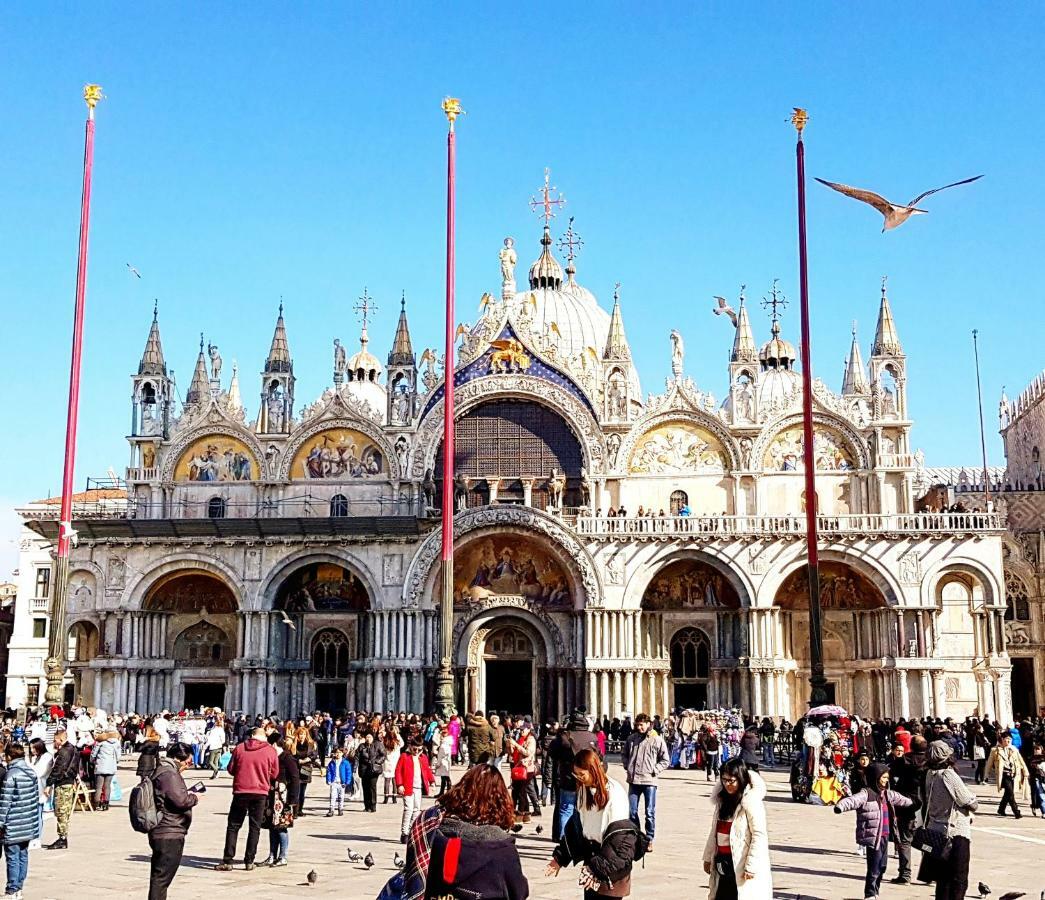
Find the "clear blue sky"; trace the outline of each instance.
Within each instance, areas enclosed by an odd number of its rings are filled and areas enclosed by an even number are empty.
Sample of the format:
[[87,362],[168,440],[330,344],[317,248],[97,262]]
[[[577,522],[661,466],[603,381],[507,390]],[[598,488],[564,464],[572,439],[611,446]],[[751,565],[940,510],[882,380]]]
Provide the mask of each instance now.
[[[0,480],[0,575],[14,564],[12,506],[59,489],[81,175],[82,83],[97,80],[108,94],[99,112],[78,480],[126,466],[130,384],[158,296],[165,352],[186,390],[201,330],[240,366],[244,396],[251,407],[281,294],[296,366],[298,408],[319,394],[330,378],[332,337],[355,347],[359,328],[351,307],[365,285],[382,307],[371,332],[375,353],[387,353],[401,290],[406,289],[415,344],[435,344],[441,329],[444,232],[444,94],[461,96],[468,114],[459,125],[458,284],[460,319],[474,322],[479,296],[500,283],[496,253],[505,234],[516,236],[522,269],[536,256],[539,228],[525,205],[549,165],[585,240],[578,276],[609,307],[613,282],[622,281],[625,321],[645,389],[660,391],[669,368],[668,331],[677,326],[687,340],[687,369],[700,386],[722,396],[732,329],[710,313],[712,293],[734,297],[741,282],[759,299],[774,278],[797,300],[791,106],[809,107],[808,173],[875,189],[897,201],[955,179],[985,172],[984,181],[931,198],[929,214],[883,236],[875,212],[809,182],[814,369],[837,390],[852,319],[859,319],[865,356],[872,336],[880,275],[887,272],[898,327],[909,357],[909,403],[929,464],[977,463],[979,452],[970,330],[979,326],[991,462],[1002,464],[995,405],[1003,383],[1013,395],[1041,368],[1043,221],[1042,112],[1030,96],[1045,80],[1040,48],[1045,37],[1040,5],[882,4],[844,10],[833,4],[708,4],[589,6],[316,5],[288,14],[288,6],[98,5],[88,9],[8,7],[3,28],[4,133],[0,148],[0,290],[4,321],[5,423]],[[797,341],[797,303],[784,318],[784,335]],[[768,321],[757,312],[757,338],[768,337]]]

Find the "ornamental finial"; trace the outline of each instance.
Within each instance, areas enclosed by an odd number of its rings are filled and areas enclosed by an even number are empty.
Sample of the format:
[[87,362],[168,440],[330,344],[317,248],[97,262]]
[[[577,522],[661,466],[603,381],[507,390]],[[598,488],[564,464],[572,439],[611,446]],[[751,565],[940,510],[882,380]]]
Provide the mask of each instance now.
[[93,118],[94,110],[98,102],[103,99],[102,88],[99,84],[86,84],[83,89],[83,96],[89,111],[89,118]]
[[442,103],[442,108],[450,124],[450,129],[453,130],[455,121],[458,116],[464,114],[461,104],[461,102],[458,98],[450,97],[445,97]]
[[809,117],[807,112],[804,108],[795,107],[790,121],[796,129],[800,137],[807,123]]

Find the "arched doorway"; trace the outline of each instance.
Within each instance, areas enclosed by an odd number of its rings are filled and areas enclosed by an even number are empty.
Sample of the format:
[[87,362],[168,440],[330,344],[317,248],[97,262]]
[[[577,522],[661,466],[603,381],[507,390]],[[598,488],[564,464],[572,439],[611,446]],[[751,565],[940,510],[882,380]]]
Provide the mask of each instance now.
[[347,709],[349,666],[351,658],[351,645],[346,635],[341,630],[333,628],[324,628],[316,634],[312,641],[311,662],[311,669],[314,686],[315,709],[328,710],[336,713]]
[[708,687],[710,679],[711,641],[706,632],[696,627],[685,627],[676,632],[670,643],[671,674],[673,686],[674,707],[680,707],[688,709],[706,709],[708,704]]
[[485,710],[518,714],[534,714],[536,710],[536,656],[533,638],[527,631],[515,624],[506,624],[495,628],[486,637],[483,649],[483,681]]

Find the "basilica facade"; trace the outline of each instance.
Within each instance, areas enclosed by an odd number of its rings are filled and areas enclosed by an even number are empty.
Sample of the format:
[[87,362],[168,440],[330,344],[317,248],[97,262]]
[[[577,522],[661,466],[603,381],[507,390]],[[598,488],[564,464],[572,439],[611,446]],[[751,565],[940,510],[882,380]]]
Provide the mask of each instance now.
[[[804,496],[800,370],[777,315],[760,342],[744,296],[715,322],[733,338],[721,399],[687,377],[683,334],[670,335],[670,374],[662,391],[643,394],[627,338],[623,303],[616,293],[609,311],[578,280],[570,231],[564,265],[554,252],[547,219],[528,274],[518,273],[514,242],[500,250],[500,287],[481,298],[481,319],[461,328],[453,374],[456,409],[453,663],[460,707],[528,711],[547,720],[581,704],[599,715],[723,705],[794,719],[806,706],[810,663],[804,544],[804,505],[818,504],[825,666],[834,701],[867,715],[1011,715],[1001,521],[996,513],[917,512],[922,460],[912,451],[904,352],[883,284],[874,339],[866,367],[855,333],[839,393],[813,382],[817,497]],[[142,711],[210,704],[251,712],[314,709],[430,709],[439,642],[439,532],[445,383],[444,362],[434,350],[416,353],[404,306],[384,364],[370,350],[367,318],[354,356],[336,341],[329,389],[305,405],[295,395],[295,362],[282,309],[260,374],[260,401],[248,417],[237,371],[225,376],[219,350],[202,346],[184,403],[177,405],[156,314],[135,374],[126,506],[78,509],[69,601],[69,695],[109,709]],[[55,531],[53,517],[28,515],[29,525],[45,537]]]

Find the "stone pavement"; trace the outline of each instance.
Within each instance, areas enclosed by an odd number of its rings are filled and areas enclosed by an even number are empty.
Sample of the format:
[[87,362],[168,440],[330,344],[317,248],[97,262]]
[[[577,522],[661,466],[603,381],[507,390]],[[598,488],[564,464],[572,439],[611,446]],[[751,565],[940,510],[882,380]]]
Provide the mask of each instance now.
[[[225,774],[215,781],[200,772],[208,788],[196,809],[183,865],[170,890],[170,900],[213,900],[229,889],[253,900],[281,900],[298,895],[372,900],[394,871],[393,854],[402,848],[398,842],[400,806],[380,806],[376,814],[363,814],[360,803],[351,803],[343,817],[325,818],[325,785],[314,779],[310,786],[305,815],[291,830],[290,864],[285,868],[219,873],[210,869],[221,857],[231,781]],[[767,802],[776,897],[834,900],[862,899],[863,861],[854,851],[855,813],[837,817],[828,809],[792,803],[785,770],[768,772],[770,792]],[[149,850],[146,837],[130,830],[124,802],[105,813],[75,813],[68,852],[33,850],[24,895],[28,900],[88,898],[144,897],[147,889]],[[707,883],[700,860],[710,821],[708,785],[702,773],[673,771],[663,775],[659,792],[656,850],[634,874],[633,899],[706,897]],[[995,817],[992,792],[977,788],[983,801],[974,832],[970,897],[980,879],[992,887],[992,900],[1008,891],[1021,890],[1034,900],[1045,887],[1045,822],[1026,813],[1021,821]],[[551,851],[550,818],[546,812],[543,835],[537,836],[533,821],[519,837],[519,848],[534,900],[581,900],[574,870],[564,870],[557,879],[544,878],[543,869]],[[899,886],[884,884],[882,900],[931,899],[931,886]],[[378,864],[370,871],[347,861],[346,848],[373,854]],[[126,795],[134,782],[133,763],[127,763],[119,776]],[[320,879],[311,889],[304,877],[314,867]],[[45,842],[55,839],[54,820],[45,824]],[[259,860],[267,853],[267,832],[262,832]],[[896,874],[896,861],[891,859],[886,879]],[[620,766],[612,765],[611,776],[622,777]],[[246,840],[246,827],[240,833],[240,854]]]

